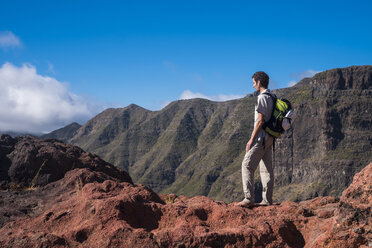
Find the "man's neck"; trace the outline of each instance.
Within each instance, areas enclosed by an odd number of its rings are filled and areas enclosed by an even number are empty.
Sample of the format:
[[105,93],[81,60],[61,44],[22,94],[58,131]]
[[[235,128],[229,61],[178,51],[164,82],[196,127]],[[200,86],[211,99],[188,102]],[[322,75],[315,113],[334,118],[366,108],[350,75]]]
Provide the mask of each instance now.
[[267,89],[268,88],[260,87],[259,90],[260,94],[261,93]]

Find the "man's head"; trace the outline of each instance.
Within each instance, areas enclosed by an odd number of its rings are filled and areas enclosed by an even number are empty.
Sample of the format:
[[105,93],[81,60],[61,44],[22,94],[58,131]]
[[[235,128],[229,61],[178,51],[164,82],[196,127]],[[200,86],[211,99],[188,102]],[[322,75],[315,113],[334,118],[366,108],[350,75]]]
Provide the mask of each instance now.
[[266,89],[268,88],[269,81],[269,77],[265,72],[261,71],[258,71],[254,73],[252,77],[254,85],[254,88],[257,90],[259,90],[259,87],[262,87]]

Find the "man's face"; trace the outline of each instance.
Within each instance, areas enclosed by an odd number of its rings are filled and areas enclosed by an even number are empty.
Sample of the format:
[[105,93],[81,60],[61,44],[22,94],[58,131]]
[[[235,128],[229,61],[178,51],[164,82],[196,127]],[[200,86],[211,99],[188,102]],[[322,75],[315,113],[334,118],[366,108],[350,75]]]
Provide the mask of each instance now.
[[253,77],[252,79],[253,83],[253,86],[256,90],[257,92],[259,89],[260,82],[259,79],[256,83],[256,81]]

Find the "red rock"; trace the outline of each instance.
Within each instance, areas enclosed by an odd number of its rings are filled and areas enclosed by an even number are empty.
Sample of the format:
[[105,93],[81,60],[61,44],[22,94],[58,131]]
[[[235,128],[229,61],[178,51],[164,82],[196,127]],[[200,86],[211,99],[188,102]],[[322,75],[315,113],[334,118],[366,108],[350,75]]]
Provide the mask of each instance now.
[[[321,197],[300,203],[288,202],[265,207],[258,206],[251,209],[238,207],[235,203],[229,204],[214,201],[209,198],[201,196],[191,198],[173,195],[160,197],[147,187],[124,182],[104,174],[86,169],[78,169],[68,172],[63,179],[47,185],[38,192],[32,192],[29,194],[38,194],[41,198],[44,191],[48,190],[54,195],[45,194],[43,211],[7,222],[0,230],[0,247],[161,247],[331,247],[357,247],[368,244],[372,239],[370,230],[371,214],[366,212],[371,203],[363,201],[359,205],[356,199],[370,199],[367,193],[371,186],[371,180],[367,181],[365,173],[372,169],[372,164],[357,174],[353,182],[344,193],[340,205],[334,197]],[[349,198],[353,200],[348,204],[344,203]],[[343,223],[350,218],[349,226]],[[363,221],[357,216],[362,213]],[[358,191],[358,198],[354,193]]]
[[47,140],[43,140],[32,136],[28,136],[13,138],[7,135],[2,135],[0,138],[0,161],[2,168],[0,171],[0,182],[4,185],[0,187],[6,189],[6,184],[14,185],[18,188],[24,188],[38,186],[42,186],[60,179],[70,170],[77,168],[89,168],[96,171],[100,171],[111,176],[127,182],[133,182],[126,172],[106,162],[97,156],[87,152],[76,146],[69,145],[53,139]]
[[355,209],[366,210],[371,210],[372,202],[372,163],[367,166],[361,171],[355,175],[352,183],[342,194],[340,201],[343,205],[348,206]]
[[318,212],[317,215],[320,218],[329,218],[335,215],[334,214],[335,209],[333,208],[331,209],[326,209]]

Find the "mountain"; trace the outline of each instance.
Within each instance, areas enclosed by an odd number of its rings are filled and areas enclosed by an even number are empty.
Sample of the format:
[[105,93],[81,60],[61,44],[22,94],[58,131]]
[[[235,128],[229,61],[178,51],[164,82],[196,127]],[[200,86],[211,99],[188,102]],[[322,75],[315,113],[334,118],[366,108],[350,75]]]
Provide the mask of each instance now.
[[0,131],[0,135],[5,134],[9,135],[13,137],[22,136],[27,135],[40,136],[43,134],[41,133],[34,133],[24,132],[8,131]]
[[[243,154],[242,148],[248,137],[248,132],[243,132],[252,126],[252,121],[245,121],[253,119],[253,112],[246,111],[247,105],[254,106],[255,98],[251,96],[242,101],[237,100],[221,103],[217,103],[202,99],[186,100],[173,102],[161,111],[153,112],[140,108],[134,104],[122,109],[109,109],[101,113],[81,127],[76,134],[69,142],[100,155],[105,160],[114,162],[115,165],[128,171],[133,179],[138,183],[142,183],[151,187],[158,192],[169,192],[188,195],[208,195],[212,185],[222,172],[226,172],[239,163],[238,161],[232,162]],[[231,185],[232,189],[237,185]]]
[[[104,159],[118,167],[127,170],[135,182],[147,185],[161,193],[172,193],[190,196],[203,195],[228,202],[239,200],[243,197],[240,166],[245,152],[245,147],[253,128],[253,112],[256,101],[256,94],[250,94],[241,99],[224,102],[214,102],[203,99],[182,100],[173,102],[160,111],[150,111],[135,105],[117,109],[107,109],[84,124],[68,142],[99,155]],[[275,161],[275,178],[274,201],[303,200],[325,195],[338,196],[350,184],[354,174],[359,171],[372,160],[372,117],[372,66],[354,66],[345,68],[334,69],[319,73],[311,78],[305,78],[292,87],[273,91],[279,96],[283,96],[293,103],[296,115],[293,121],[293,128],[276,142]],[[260,197],[260,186],[258,172],[256,178],[256,197]]]
[[72,138],[77,130],[81,127],[81,125],[75,122],[72,123],[64,127],[51,132],[46,134],[40,133],[17,132],[11,131],[0,131],[0,135],[5,134],[9,135],[13,137],[29,135],[39,137],[46,139],[58,139],[64,142],[65,142]]
[[56,130],[50,133],[40,136],[41,138],[50,139],[58,139],[64,142],[65,142],[73,137],[76,132],[81,126],[81,125],[75,122],[72,123],[62,128]]

